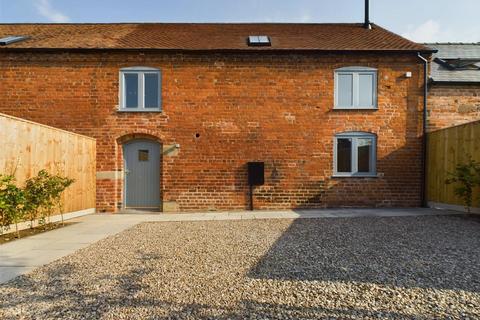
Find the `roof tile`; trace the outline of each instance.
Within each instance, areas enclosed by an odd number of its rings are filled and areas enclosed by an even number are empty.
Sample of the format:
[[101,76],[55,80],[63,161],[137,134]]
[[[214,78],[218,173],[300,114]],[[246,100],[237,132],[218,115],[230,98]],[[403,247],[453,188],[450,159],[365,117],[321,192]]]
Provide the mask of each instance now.
[[[203,24],[187,23],[117,23],[115,24],[0,24],[0,37],[15,35],[29,36],[29,39],[0,48],[15,48],[34,49],[38,48],[53,49],[154,49],[177,50],[307,50],[334,51],[365,50],[372,51],[428,51],[429,49],[423,45],[412,42],[374,24],[371,30],[364,28],[362,24],[299,24],[277,23],[251,23],[235,24],[207,23]],[[247,37],[253,34],[269,35],[273,44],[269,47],[248,47],[247,42]]]
[[[480,61],[480,43],[472,43],[468,44],[458,43],[446,43],[440,44],[432,43],[427,45],[439,51],[433,54],[433,59],[437,58],[449,60],[454,60],[458,59],[463,60]],[[433,81],[438,82],[480,83],[480,69],[449,69],[447,68],[436,60],[433,60],[431,67],[430,76]]]

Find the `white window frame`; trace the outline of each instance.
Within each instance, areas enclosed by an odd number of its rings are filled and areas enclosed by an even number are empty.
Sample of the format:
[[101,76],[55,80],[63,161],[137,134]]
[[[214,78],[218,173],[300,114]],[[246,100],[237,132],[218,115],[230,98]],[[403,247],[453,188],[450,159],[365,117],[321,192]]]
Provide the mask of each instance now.
[[[334,140],[333,165],[333,177],[376,177],[377,175],[376,167],[377,157],[377,137],[375,134],[366,132],[343,132],[335,135]],[[337,167],[337,153],[338,139],[346,139],[352,139],[351,162],[351,172],[338,172]],[[370,172],[358,172],[358,139],[366,139],[364,138],[372,139],[372,144],[370,158]]]
[[[157,112],[161,111],[162,101],[162,90],[161,92],[162,84],[161,72],[159,69],[148,67],[130,67],[126,68],[121,68],[119,78],[120,79],[119,92],[119,110],[127,112]],[[158,106],[154,108],[153,107],[147,108],[145,106],[145,91],[144,80],[145,74],[157,74],[159,79],[158,84]],[[126,105],[125,78],[126,74],[138,74],[138,106],[135,108],[127,108]]]
[[[346,110],[365,109],[377,109],[377,82],[378,84],[377,75],[377,69],[368,67],[344,67],[335,70],[334,75],[334,109]],[[353,85],[352,91],[353,105],[349,106],[339,106],[338,101],[339,94],[338,93],[339,85],[338,83],[339,75],[352,75],[352,81],[353,79],[352,87]],[[359,95],[359,75],[373,75],[373,82],[374,82],[372,86],[373,104],[369,106],[363,106],[359,105],[360,96]]]

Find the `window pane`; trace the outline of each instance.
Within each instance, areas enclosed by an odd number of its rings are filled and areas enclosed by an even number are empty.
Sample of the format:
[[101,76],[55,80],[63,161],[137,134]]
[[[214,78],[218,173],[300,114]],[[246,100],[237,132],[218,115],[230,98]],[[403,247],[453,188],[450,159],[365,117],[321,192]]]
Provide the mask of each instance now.
[[146,73],[145,76],[145,85],[144,83],[145,89],[145,108],[158,108],[159,106],[159,75],[156,73]]
[[366,173],[371,172],[370,166],[372,150],[372,139],[366,138],[360,138],[357,140],[358,160],[358,172]]
[[374,75],[372,74],[359,74],[359,106],[362,107],[368,107],[373,106],[374,102],[373,92],[374,80]]
[[352,143],[352,139],[348,138],[338,138],[337,141],[337,172],[351,172],[352,170],[351,165]]
[[128,108],[137,108],[138,106],[138,74],[126,74],[124,75],[125,89],[125,107]]
[[138,160],[141,161],[139,162],[148,161],[149,155],[149,150],[138,150]]
[[343,107],[348,107],[353,106],[353,75],[351,74],[338,74],[338,85],[337,92],[338,106]]
[[259,37],[259,42],[264,43],[269,43],[269,38],[266,36],[259,36],[258,39]]

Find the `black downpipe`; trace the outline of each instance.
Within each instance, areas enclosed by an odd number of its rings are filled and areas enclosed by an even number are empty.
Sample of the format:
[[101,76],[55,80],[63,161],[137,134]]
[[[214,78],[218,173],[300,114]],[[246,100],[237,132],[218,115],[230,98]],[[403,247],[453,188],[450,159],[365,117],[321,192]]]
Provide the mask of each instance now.
[[427,130],[427,108],[428,86],[428,60],[419,53],[417,53],[418,57],[423,61],[424,69],[423,74],[424,72],[424,86],[423,109],[422,142],[422,185],[421,202],[423,207],[428,207],[427,192],[427,146],[428,141]]

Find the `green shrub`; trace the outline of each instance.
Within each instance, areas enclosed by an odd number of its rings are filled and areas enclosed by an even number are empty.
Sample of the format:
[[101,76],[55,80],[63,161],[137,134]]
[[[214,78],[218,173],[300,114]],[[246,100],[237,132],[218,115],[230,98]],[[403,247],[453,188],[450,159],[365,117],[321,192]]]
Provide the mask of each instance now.
[[74,179],[69,178],[58,175],[54,175],[49,178],[47,186],[48,188],[48,193],[50,197],[49,205],[48,209],[49,215],[52,213],[55,208],[59,210],[61,215],[63,225],[63,206],[61,200],[61,195],[66,188],[73,184]]
[[[32,223],[35,219],[39,219],[43,223],[50,222],[47,221],[55,209],[56,208],[61,209],[61,195],[64,190],[74,182],[74,180],[69,178],[58,175],[51,175],[45,170],[38,171],[38,175],[27,180],[25,185],[26,205],[29,218]],[[62,223],[63,221],[63,210],[60,210],[62,215]]]
[[454,193],[463,200],[463,201],[469,213],[473,203],[473,190],[476,186],[480,186],[480,163],[470,158],[467,163],[458,164],[455,169],[455,172],[448,174],[452,177],[445,180],[446,184],[450,184],[455,183],[456,185],[454,188]]
[[17,234],[18,237],[18,222],[27,220],[31,220],[31,226],[33,229],[33,223],[38,218],[41,224],[48,223],[50,217],[56,209],[59,209],[63,221],[63,210],[61,200],[61,195],[66,188],[72,184],[75,180],[59,175],[51,175],[45,170],[40,170],[36,176],[31,178],[26,181],[24,188],[17,187],[14,174],[6,175],[0,175],[0,234],[6,228],[12,224],[16,224]]
[[18,223],[24,219],[26,198],[25,197],[25,193],[23,189],[17,187],[15,183],[15,179],[14,175],[0,175],[0,235],[10,224],[15,224],[16,228],[17,236],[19,235],[18,230]]

